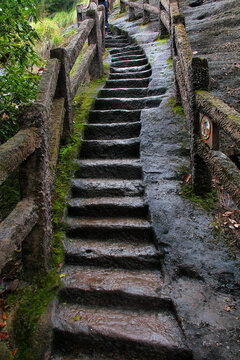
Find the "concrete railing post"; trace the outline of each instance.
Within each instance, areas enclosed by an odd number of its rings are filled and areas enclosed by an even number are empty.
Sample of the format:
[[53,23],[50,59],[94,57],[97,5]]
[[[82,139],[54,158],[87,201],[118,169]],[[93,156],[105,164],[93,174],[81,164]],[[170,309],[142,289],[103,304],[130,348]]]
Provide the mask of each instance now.
[[62,142],[65,143],[72,133],[73,129],[72,106],[71,86],[70,77],[70,60],[67,52],[65,48],[57,48],[50,51],[50,58],[56,58],[60,61],[61,67],[60,65],[60,70],[58,80],[55,96],[57,98],[64,98],[64,102],[65,114],[63,128],[62,138]]
[[122,13],[126,11],[126,6],[125,2],[123,2],[120,0],[120,13]]
[[83,5],[81,4],[76,6],[77,16],[77,23],[79,28],[80,22],[84,21],[86,17],[86,13],[83,9]]
[[102,36],[102,53],[104,52],[105,48],[105,9],[104,5],[99,5],[97,10],[102,12],[102,23],[100,25]]
[[[148,24],[150,21],[150,12],[144,9],[143,12],[143,25]],[[143,0],[143,5],[145,4],[149,4],[149,0]]]
[[132,1],[130,1],[129,4],[129,9],[128,7],[129,11],[129,21],[134,21],[135,19],[135,8],[134,7],[130,5]]
[[204,162],[202,158],[197,154],[196,142],[200,135],[200,120],[199,111],[196,104],[196,97],[195,90],[208,90],[209,82],[209,78],[208,63],[206,59],[198,58],[194,57],[191,61],[189,67],[189,82],[191,87],[189,91],[190,114],[191,148],[192,181],[194,190],[197,193],[210,192],[212,184],[212,180],[210,172],[207,166]]
[[166,36],[167,34],[168,36],[168,31],[164,25],[161,19],[161,14],[164,9],[164,8],[161,3],[161,0],[158,0],[159,16],[159,37],[162,38]]
[[51,184],[50,165],[49,142],[49,121],[50,115],[47,111],[44,105],[37,103],[24,106],[20,109],[19,118],[24,119],[23,128],[27,128],[32,126],[40,129],[41,139],[40,147],[31,155],[27,159],[20,167],[20,189],[22,198],[33,197],[38,209],[38,221],[31,232],[23,242],[22,251],[23,266],[25,277],[29,278],[39,273],[44,273],[48,271],[48,263],[52,233],[51,216]]
[[92,4],[92,8],[87,11],[87,17],[94,19],[94,26],[89,35],[88,39],[88,43],[89,45],[96,44],[96,52],[91,64],[89,68],[89,72],[91,79],[97,79],[101,78],[103,71],[103,62],[102,55],[103,51],[102,46],[102,32],[100,27],[99,16],[98,18],[97,8],[95,4]]

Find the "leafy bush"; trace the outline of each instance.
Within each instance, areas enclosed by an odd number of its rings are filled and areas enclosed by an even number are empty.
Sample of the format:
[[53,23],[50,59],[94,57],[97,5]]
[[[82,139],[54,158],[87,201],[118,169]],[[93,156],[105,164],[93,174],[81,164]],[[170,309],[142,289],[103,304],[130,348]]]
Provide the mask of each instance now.
[[54,13],[63,10],[68,11],[75,5],[76,1],[77,0],[44,0],[44,4],[47,11],[47,12],[52,13]]
[[18,125],[16,119],[18,105],[24,102],[34,99],[38,82],[38,76],[34,75],[32,70],[34,65],[38,63],[38,57],[34,49],[34,42],[39,39],[37,31],[31,26],[28,20],[31,18],[35,22],[38,18],[38,5],[37,0],[23,0],[19,1],[13,0],[4,1],[0,6],[0,86],[1,90],[0,97],[0,143],[4,142],[17,131]]

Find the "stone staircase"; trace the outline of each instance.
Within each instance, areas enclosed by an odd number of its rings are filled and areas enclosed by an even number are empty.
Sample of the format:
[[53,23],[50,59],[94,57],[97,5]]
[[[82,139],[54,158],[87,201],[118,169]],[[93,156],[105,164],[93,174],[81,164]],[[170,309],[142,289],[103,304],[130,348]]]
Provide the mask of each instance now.
[[65,248],[65,266],[59,300],[54,318],[53,354],[51,358],[55,360],[88,360],[92,359],[119,360],[143,359],[170,360],[192,359],[191,352],[188,348],[182,331],[176,318],[171,299],[161,293],[163,278],[161,271],[161,252],[157,250],[154,244],[154,235],[148,215],[148,207],[144,200],[144,193],[140,157],[140,113],[142,108],[159,106],[164,89],[149,90],[148,86],[151,74],[151,68],[142,49],[122,36],[107,36],[106,43],[112,56],[111,73],[104,89],[100,91],[95,103],[95,109],[90,111],[89,124],[86,129],[80,156],[76,161],[79,167],[72,182],[72,196],[68,203],[68,215]]

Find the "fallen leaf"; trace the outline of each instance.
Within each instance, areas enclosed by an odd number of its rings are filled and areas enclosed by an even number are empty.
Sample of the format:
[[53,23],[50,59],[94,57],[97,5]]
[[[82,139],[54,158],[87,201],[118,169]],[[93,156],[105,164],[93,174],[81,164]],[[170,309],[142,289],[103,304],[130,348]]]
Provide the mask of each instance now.
[[234,318],[237,320],[239,320],[239,317]]
[[3,322],[4,321],[8,320],[7,319],[5,312],[3,312],[2,315]]
[[77,316],[73,318],[74,321],[78,321],[83,317],[81,316]]
[[102,319],[103,318],[98,318],[97,321],[101,321]]
[[226,212],[222,215],[225,216],[229,216],[234,212],[230,211],[227,211],[229,212]]
[[228,312],[232,309],[230,307],[226,305],[224,309]]
[[14,357],[18,351],[18,348],[17,348],[13,351],[12,356]]
[[1,323],[0,324],[0,328],[2,328],[6,326],[6,321],[5,321]]
[[60,278],[62,278],[66,276],[66,273],[62,273],[61,275],[60,273]]
[[185,174],[184,177],[185,182],[188,183],[191,178],[191,174]]
[[234,224],[235,229],[236,228],[239,228],[240,226],[240,224]]
[[227,226],[231,229],[234,229],[234,226],[231,225]]

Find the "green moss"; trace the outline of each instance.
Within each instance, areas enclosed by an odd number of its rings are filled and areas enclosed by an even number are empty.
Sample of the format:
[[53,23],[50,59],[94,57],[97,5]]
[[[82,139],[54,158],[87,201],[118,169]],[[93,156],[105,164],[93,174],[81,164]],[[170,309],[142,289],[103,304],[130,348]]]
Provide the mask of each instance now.
[[172,110],[178,114],[182,116],[184,116],[184,110],[182,106],[176,103],[176,101],[174,97],[170,97],[172,98],[169,98],[169,102],[172,107]]
[[212,212],[216,210],[216,205],[218,201],[217,193],[215,189],[213,188],[211,192],[202,194],[203,195],[196,195],[193,190],[193,188],[191,184],[184,184],[181,189],[181,193],[182,197],[187,199],[196,204],[208,213]]
[[169,35],[164,35],[160,37],[160,35],[157,35],[157,36],[155,40],[157,43],[162,45],[166,44],[167,40],[169,40]]
[[173,67],[173,61],[171,57],[170,56],[167,60],[167,64],[170,69],[174,68]]
[[149,22],[145,24],[141,24],[140,28],[141,26],[141,28],[149,25],[150,23],[151,25],[151,21],[149,21]]
[[[14,336],[15,344],[18,348],[17,354],[13,359],[24,360],[35,360],[35,355],[32,350],[31,345],[32,338],[36,324],[55,294],[60,285],[60,281],[59,277],[54,270],[53,270],[43,277],[37,277],[28,285],[24,284],[18,289],[14,295],[9,295],[7,301],[7,305],[11,307],[18,303],[17,313],[14,319]],[[11,356],[10,358],[5,360],[11,360]]]

